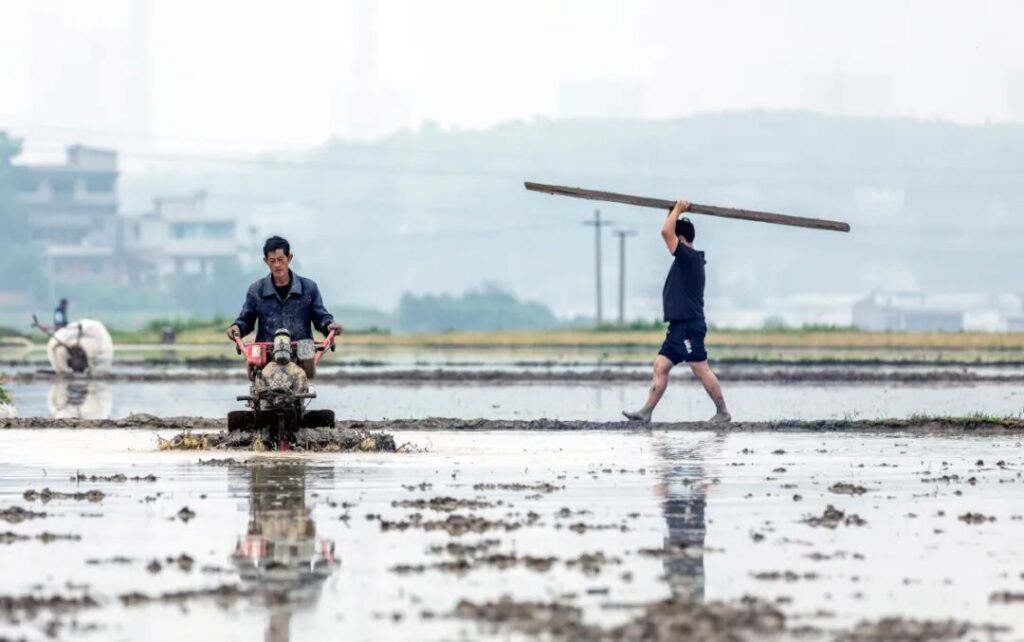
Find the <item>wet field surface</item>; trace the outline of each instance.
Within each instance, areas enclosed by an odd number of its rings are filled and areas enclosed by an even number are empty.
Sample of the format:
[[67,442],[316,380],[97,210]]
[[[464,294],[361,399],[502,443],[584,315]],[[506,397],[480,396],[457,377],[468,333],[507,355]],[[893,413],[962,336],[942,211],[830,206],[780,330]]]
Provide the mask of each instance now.
[[[917,631],[906,639],[1021,639],[1024,635],[1024,463],[1020,436],[930,436],[697,432],[395,432],[395,442],[410,445],[411,452],[316,455],[156,451],[157,436],[170,437],[168,431],[4,430],[0,432],[0,569],[0,636],[12,639],[178,640],[199,637],[242,640],[387,639],[520,639],[539,635],[550,638],[659,639],[655,633],[632,638],[621,631],[657,602],[736,605],[748,595],[747,611],[704,639],[895,640],[879,631]],[[885,616],[900,616],[898,624],[877,625]],[[749,616],[752,602],[761,613],[752,625]]]
[[[351,453],[159,450],[186,428],[216,429],[248,388],[237,367],[216,361],[194,364],[121,361],[110,380],[57,379],[32,361],[3,368],[19,417],[109,419],[142,413],[182,420],[122,422],[124,429],[94,429],[31,419],[0,429],[0,640],[348,639],[473,640],[791,640],[824,641],[1024,640],[1024,431],[1019,424],[957,422],[931,429],[922,417],[1024,417],[1024,368],[1019,364],[732,364],[724,369],[723,387],[737,421],[833,420],[831,427],[748,423],[712,433],[706,425],[644,428],[619,423],[621,410],[643,403],[647,365],[622,354],[486,355],[436,352],[368,355],[324,366],[312,407],[334,409],[341,424],[377,432],[392,452],[367,452],[358,434]],[[688,372],[676,371],[655,420],[690,423],[710,417],[712,406]],[[869,426],[868,419],[911,419]]]
[[[623,410],[641,406],[647,392],[645,383],[449,384],[336,384],[320,382],[313,407],[333,408],[339,418],[372,419],[442,416],[502,419],[620,420]],[[726,397],[737,421],[768,421],[780,419],[850,419],[905,418],[913,416],[962,416],[980,413],[1001,416],[1024,415],[1024,386],[1003,383],[937,384],[779,384],[756,382],[723,383]],[[22,417],[109,418],[139,413],[220,417],[242,406],[234,397],[247,391],[245,381],[141,383],[69,381],[57,381],[7,385]],[[654,418],[660,421],[691,421],[707,419],[715,410],[700,387],[687,372],[673,375],[669,389]]]

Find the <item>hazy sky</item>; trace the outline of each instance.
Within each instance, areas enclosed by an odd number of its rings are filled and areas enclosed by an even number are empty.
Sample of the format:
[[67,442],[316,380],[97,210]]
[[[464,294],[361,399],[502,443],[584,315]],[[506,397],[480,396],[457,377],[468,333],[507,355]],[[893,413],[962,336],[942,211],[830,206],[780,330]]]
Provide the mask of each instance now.
[[[866,112],[973,123],[1008,120],[1008,79],[1024,67],[1023,3],[1012,0],[829,1],[527,0],[342,0],[6,0],[0,4],[0,80],[4,86],[0,125],[30,136],[36,145],[57,144],[73,139],[128,146],[138,130],[151,130],[165,143],[242,148],[319,142],[332,133],[376,133],[431,118],[446,126],[481,127],[512,118],[565,115],[561,91],[573,83],[615,82],[637,98],[631,105],[635,115],[660,118],[718,109],[814,107],[834,111]],[[855,79],[831,93],[837,78]],[[350,114],[355,103],[363,104],[361,117]],[[604,101],[595,98],[593,111],[600,115]]]

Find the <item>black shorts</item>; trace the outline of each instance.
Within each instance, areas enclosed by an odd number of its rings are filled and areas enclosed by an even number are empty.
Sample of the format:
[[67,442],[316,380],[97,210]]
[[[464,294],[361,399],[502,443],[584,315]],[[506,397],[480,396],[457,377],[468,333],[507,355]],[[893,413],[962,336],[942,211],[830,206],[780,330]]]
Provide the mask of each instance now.
[[675,364],[682,362],[701,362],[707,360],[707,353],[705,347],[705,339],[707,328],[704,319],[686,321],[670,322],[665,339],[658,354],[663,355]]

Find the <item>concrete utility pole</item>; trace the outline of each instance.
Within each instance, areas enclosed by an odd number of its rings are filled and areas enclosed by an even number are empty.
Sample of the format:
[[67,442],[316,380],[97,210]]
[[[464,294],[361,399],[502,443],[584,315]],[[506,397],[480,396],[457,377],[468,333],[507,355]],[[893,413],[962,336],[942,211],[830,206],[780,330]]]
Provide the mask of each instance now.
[[625,239],[630,236],[635,236],[637,232],[630,230],[617,230],[613,232],[619,237],[619,291],[618,324],[621,326],[625,324],[625,286],[626,264]]
[[584,225],[595,227],[595,272],[596,294],[596,324],[601,325],[603,320],[602,313],[602,281],[601,258],[601,228],[612,224],[612,221],[602,221],[600,210],[594,210],[594,221],[583,221]]

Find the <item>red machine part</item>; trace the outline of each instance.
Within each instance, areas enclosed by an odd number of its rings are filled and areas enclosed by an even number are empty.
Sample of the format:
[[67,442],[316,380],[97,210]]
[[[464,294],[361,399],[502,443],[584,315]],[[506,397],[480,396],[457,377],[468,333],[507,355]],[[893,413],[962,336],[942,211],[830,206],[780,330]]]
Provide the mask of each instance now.
[[268,362],[268,352],[272,345],[267,343],[252,343],[245,347],[245,353],[247,364],[251,367],[262,369]]
[[[255,372],[262,369],[269,361],[270,352],[273,348],[273,343],[267,342],[255,342],[247,345],[238,337],[233,337],[238,353],[245,355],[249,371],[250,379],[254,376]],[[336,333],[332,331],[327,334],[324,341],[315,341],[316,351],[314,358],[314,363],[318,364],[327,350],[334,350]],[[298,343],[293,341],[293,347]]]

